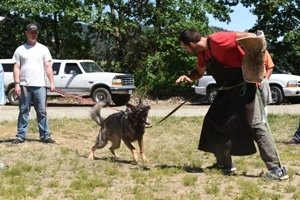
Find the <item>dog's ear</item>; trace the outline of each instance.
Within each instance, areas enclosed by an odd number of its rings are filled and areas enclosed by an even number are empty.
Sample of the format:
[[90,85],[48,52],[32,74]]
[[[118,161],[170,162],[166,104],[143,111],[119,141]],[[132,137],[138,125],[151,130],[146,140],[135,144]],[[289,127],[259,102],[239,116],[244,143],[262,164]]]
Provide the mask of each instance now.
[[145,109],[146,110],[150,110],[152,108],[150,106],[146,106]]
[[140,96],[139,101],[139,105],[143,104],[142,99]]
[[135,106],[134,106],[129,103],[127,103],[126,106],[126,108],[127,106],[126,111],[131,112],[133,112],[135,108]]

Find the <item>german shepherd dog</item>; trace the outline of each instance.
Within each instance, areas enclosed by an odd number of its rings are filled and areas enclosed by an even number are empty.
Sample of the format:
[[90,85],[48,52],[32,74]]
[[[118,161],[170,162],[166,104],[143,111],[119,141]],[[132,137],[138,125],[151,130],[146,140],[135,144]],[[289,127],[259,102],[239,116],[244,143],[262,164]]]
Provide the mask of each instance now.
[[138,156],[134,146],[130,143],[137,140],[139,145],[141,155],[144,162],[148,161],[147,157],[145,156],[143,142],[143,137],[145,130],[145,125],[152,124],[148,118],[148,113],[150,109],[150,106],[145,106],[140,99],[138,105],[134,106],[130,104],[126,104],[126,110],[115,113],[109,116],[104,120],[100,114],[101,108],[106,105],[104,102],[100,102],[95,105],[92,109],[91,113],[91,117],[95,122],[101,126],[95,145],[91,149],[91,151],[89,155],[89,159],[94,159],[94,153],[97,149],[101,149],[107,145],[108,141],[111,141],[112,143],[111,147],[109,148],[112,154],[118,159],[120,158],[118,154],[114,151],[119,148],[122,140],[125,144],[130,150],[133,156],[133,163],[136,164],[138,163]]

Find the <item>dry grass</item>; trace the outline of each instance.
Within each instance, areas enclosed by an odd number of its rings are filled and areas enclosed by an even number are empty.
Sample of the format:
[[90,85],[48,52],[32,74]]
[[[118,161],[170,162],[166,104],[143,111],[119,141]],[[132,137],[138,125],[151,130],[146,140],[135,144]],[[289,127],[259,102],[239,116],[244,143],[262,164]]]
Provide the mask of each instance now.
[[[286,146],[282,142],[290,139],[298,124],[299,116],[291,115],[270,115],[269,120],[274,138],[283,163],[289,170],[290,179],[286,181],[276,182],[265,181],[262,177],[266,169],[258,153],[250,156],[240,157],[233,157],[238,170],[234,176],[226,176],[216,171],[204,172],[205,167],[215,162],[213,155],[197,150],[200,131],[203,117],[172,117],[152,128],[146,129],[145,140],[146,155],[150,159],[149,163],[140,163],[136,165],[131,165],[132,157],[124,143],[117,152],[122,156],[121,160],[114,160],[108,149],[109,145],[103,149],[96,151],[96,160],[87,159],[90,147],[94,144],[94,140],[97,135],[99,127],[91,119],[72,119],[50,120],[49,122],[53,139],[58,143],[54,145],[47,145],[38,142],[38,132],[36,122],[30,121],[26,142],[19,145],[11,145],[10,141],[15,138],[16,128],[16,122],[8,121],[0,122],[1,144],[0,160],[5,161],[10,165],[10,169],[0,171],[0,199],[82,199],[86,200],[93,199],[150,199],[167,199],[174,200],[189,199],[193,200],[206,199],[300,199],[300,193],[299,189],[300,179],[299,175],[300,161],[299,146]],[[161,118],[152,118],[153,123]],[[138,148],[137,143],[133,144]]]

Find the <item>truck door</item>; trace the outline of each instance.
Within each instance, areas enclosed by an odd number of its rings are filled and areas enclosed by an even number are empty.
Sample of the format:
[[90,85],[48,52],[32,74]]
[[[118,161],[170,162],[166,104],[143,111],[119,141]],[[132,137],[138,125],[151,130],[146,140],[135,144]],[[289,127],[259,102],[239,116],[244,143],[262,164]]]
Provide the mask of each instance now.
[[82,96],[85,91],[85,80],[83,76],[84,76],[82,71],[78,65],[77,63],[67,63],[66,62],[65,67],[61,72],[59,76],[60,77],[60,81],[59,88],[56,88],[66,92],[76,95]]
[[[61,66],[61,62],[54,62],[53,61],[52,66],[54,77],[54,84],[57,90],[58,89],[60,88],[60,79],[59,75],[60,71],[59,73]],[[59,95],[55,92],[51,92],[49,89],[47,92],[47,95]],[[50,83],[48,77],[47,79],[47,83],[46,83],[47,85],[45,86],[50,87]]]

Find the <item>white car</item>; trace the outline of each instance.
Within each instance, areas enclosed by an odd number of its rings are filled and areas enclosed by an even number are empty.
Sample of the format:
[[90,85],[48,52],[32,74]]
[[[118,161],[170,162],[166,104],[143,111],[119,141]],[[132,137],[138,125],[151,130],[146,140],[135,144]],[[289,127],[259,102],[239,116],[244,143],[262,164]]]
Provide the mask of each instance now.
[[[281,104],[284,100],[288,100],[292,103],[295,103],[300,101],[300,76],[294,75],[289,74],[282,70],[276,66],[275,66],[273,70],[273,73],[270,78],[269,83],[271,89],[272,95],[272,104],[276,104],[277,105]],[[198,84],[195,88],[195,92],[199,94],[206,95],[209,102],[212,103],[216,95],[217,95],[218,89],[215,81],[211,75],[204,75],[200,80],[199,78]]]

